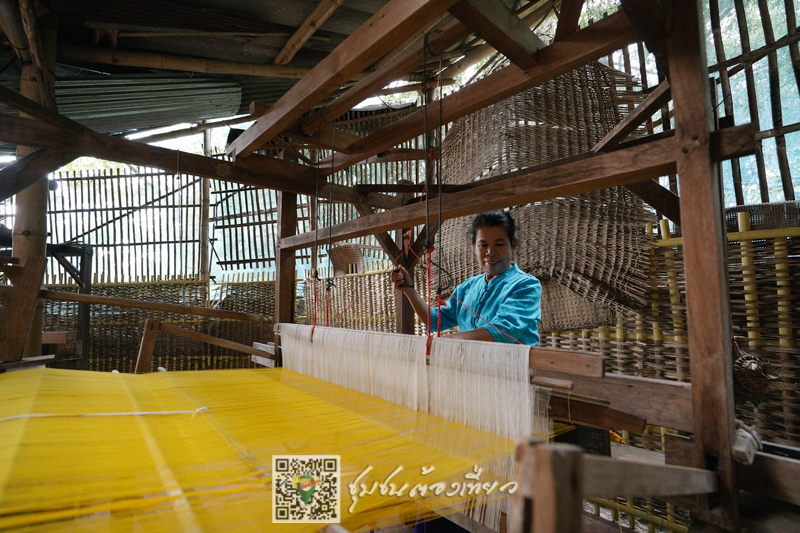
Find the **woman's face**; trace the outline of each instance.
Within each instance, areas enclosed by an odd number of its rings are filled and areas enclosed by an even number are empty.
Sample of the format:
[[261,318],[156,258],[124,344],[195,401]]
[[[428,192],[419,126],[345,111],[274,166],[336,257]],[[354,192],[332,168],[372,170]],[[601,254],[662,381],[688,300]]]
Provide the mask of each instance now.
[[503,273],[511,267],[512,259],[512,255],[517,245],[517,239],[512,243],[510,242],[506,231],[503,227],[496,226],[482,227],[476,231],[476,239],[474,247],[477,261],[485,273],[486,282]]

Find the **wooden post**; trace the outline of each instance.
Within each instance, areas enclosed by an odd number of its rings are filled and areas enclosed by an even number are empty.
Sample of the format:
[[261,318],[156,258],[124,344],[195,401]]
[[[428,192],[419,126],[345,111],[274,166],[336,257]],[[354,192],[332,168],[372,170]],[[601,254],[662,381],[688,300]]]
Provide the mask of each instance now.
[[730,351],[731,327],[722,197],[717,165],[712,161],[709,142],[711,113],[702,18],[701,6],[699,0],[673,0],[675,20],[668,22],[667,50],[678,146],[676,164],[681,183],[681,209],[685,266],[688,340],[689,345],[696,447],[695,466],[716,471],[719,476],[719,493],[697,497],[697,517],[703,522],[726,531],[738,531],[738,490],[735,467],[731,455],[731,447],[735,437],[732,371]]
[[[49,190],[47,176],[41,176],[34,184],[16,195],[16,215],[13,228],[12,256],[19,258],[24,265],[30,257],[46,257],[47,225],[46,215]],[[40,22],[41,38],[48,71],[52,72],[55,68],[57,20],[53,14],[42,17]],[[33,357],[41,355],[41,334],[43,327],[44,303],[39,301],[32,322],[28,340],[25,346],[24,357]],[[32,64],[23,66],[20,79],[20,91],[22,95],[36,102],[42,101],[39,91],[39,84],[37,80],[37,68]],[[21,159],[36,150],[26,146],[17,146],[17,158]],[[52,78],[48,86],[54,87]],[[28,117],[25,113],[20,113],[20,117]]]
[[160,328],[160,321],[156,319],[147,319],[144,326],[143,336],[141,341],[134,372],[137,374],[150,373],[151,371],[153,353],[155,346],[158,331]]
[[[290,323],[294,321],[295,279],[295,254],[293,250],[282,249],[277,247],[276,268],[275,323]],[[277,192],[277,230],[279,242],[283,239],[296,234],[297,222],[297,194]]]
[[[406,334],[415,334],[415,312],[409,300],[401,293],[395,290],[396,306],[396,332]],[[409,244],[406,240],[406,232],[410,231],[410,228],[402,228],[396,231],[395,241],[399,249],[404,251],[398,261],[400,265],[409,270],[413,280],[416,257],[409,251],[405,251]],[[409,200],[412,195],[408,193],[401,193],[401,197],[403,201],[403,206]],[[398,180],[398,184],[412,184],[407,180]],[[409,234],[408,238],[412,238]]]

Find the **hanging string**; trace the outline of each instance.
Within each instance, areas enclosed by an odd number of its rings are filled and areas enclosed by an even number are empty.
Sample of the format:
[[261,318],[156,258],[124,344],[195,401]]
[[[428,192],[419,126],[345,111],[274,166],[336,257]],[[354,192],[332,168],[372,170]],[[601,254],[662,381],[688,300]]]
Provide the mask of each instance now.
[[[314,295],[313,296],[313,321],[310,338],[313,342],[314,331],[316,327],[318,311],[317,302],[317,283],[319,279],[318,266],[318,238],[319,216],[319,196],[321,167],[319,159],[321,154],[321,127],[319,127],[317,133],[317,152],[316,179],[314,201],[314,247],[312,251],[312,275]],[[322,107],[318,111],[318,116],[321,125],[322,121]],[[312,216],[309,211],[309,218]]]
[[332,185],[334,181],[335,157],[335,135],[337,127],[335,123],[331,123],[332,127],[331,154],[331,161],[330,184],[328,196],[329,198],[328,226],[329,230],[327,251],[329,267],[329,275],[326,279],[326,320],[325,318],[326,327],[330,325],[331,303],[331,290],[335,285],[333,279],[334,272],[332,270],[331,250],[332,246],[332,229],[334,217],[333,212],[334,207],[333,202],[333,189]]

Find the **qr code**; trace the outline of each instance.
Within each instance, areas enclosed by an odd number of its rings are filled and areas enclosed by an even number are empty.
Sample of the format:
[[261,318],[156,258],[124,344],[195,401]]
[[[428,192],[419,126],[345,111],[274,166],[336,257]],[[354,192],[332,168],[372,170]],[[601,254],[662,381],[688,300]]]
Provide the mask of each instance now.
[[273,456],[273,482],[272,519],[273,523],[340,523],[340,456],[336,455],[305,456],[299,455],[286,455],[284,456]]

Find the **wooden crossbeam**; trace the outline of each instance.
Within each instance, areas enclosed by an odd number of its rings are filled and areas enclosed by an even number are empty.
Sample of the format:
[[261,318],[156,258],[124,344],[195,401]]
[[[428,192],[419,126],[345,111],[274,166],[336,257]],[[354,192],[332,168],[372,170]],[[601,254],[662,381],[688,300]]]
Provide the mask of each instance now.
[[[402,75],[421,65],[423,56],[423,44],[420,40],[357,83],[340,96],[303,122],[300,127],[304,133],[310,135],[317,131],[321,120],[331,122],[351,109],[355,105],[378,92],[389,83],[397,79]],[[432,33],[428,38],[428,46],[430,55],[436,55],[452,44],[466,37],[471,33],[471,29],[459,21],[454,19],[446,23],[438,30]]]
[[619,430],[637,433],[642,433],[646,426],[646,419],[619,409],[614,409],[606,405],[573,398],[570,394],[554,390],[551,396],[549,405],[551,418],[566,422],[603,429],[619,431]]
[[668,81],[664,81],[652,90],[638,106],[631,112],[592,148],[592,151],[597,152],[615,145],[622,141],[640,125],[657,111],[667,104],[671,98],[671,94]]
[[301,24],[287,42],[274,60],[274,65],[285,65],[289,63],[295,55],[310,38],[334,12],[341,4],[343,0],[322,0],[317,3],[315,8]]
[[[25,174],[15,174],[11,181],[0,186],[0,192],[12,194],[27,187],[41,175],[41,169],[51,168],[58,162],[76,158],[75,154],[88,155],[103,159],[160,168],[170,172],[176,172],[301,194],[316,195],[316,170],[312,167],[264,156],[256,155],[233,163],[216,159],[143,144],[117,137],[112,137],[88,131],[68,130],[35,120],[0,114],[0,139],[5,142],[30,146],[41,146],[61,153],[44,152],[28,161]],[[338,201],[359,201],[354,189],[324,182],[320,186],[320,196],[327,197],[331,190]],[[390,208],[398,205],[397,198],[372,193],[363,200],[378,207]]]
[[[428,130],[439,128],[440,104],[443,123],[448,123],[527,89],[537,86],[571,70],[614,51],[638,39],[638,35],[625,14],[618,12],[538,51],[540,63],[526,72],[512,65],[469,85],[439,101],[433,102],[428,106],[427,115]],[[366,137],[354,145],[355,154],[338,159],[333,171],[338,171],[424,133],[425,125],[425,110],[419,110]]]
[[635,494],[640,497],[663,497],[714,493],[717,489],[717,477],[714,472],[697,468],[668,465],[657,465],[586,454],[584,458],[584,475],[583,496],[623,496],[629,494]]
[[654,180],[650,180],[626,185],[626,188],[677,225],[681,225],[680,210],[680,198]]
[[416,28],[429,22],[453,4],[456,0],[392,0],[352,34],[339,46],[312,69],[310,73],[283,95],[273,107],[228,147],[228,154],[237,157],[245,157],[299,119],[305,112],[358,73],[364,71],[370,64],[393,48],[399,41],[414,32]]
[[[429,206],[431,220],[441,220],[470,215],[489,209],[496,209],[604,188],[614,185],[624,185],[652,179],[675,172],[675,158],[678,147],[671,136],[612,152],[590,155],[586,154],[476,182],[472,188],[446,195],[442,199],[442,209],[440,217],[438,202]],[[335,241],[422,224],[426,219],[426,206],[420,202],[335,225],[323,231]],[[712,136],[712,145],[717,145],[717,156],[723,158],[739,154],[747,143],[754,150],[754,130],[750,125],[715,132]],[[281,247],[304,248],[314,242],[314,233],[306,233],[282,240]]]
[[77,158],[79,154],[57,150],[42,148],[12,163],[0,170],[0,202],[22,191],[46,175],[62,167]]
[[578,30],[578,25],[584,2],[584,0],[562,0],[555,36],[553,40],[560,40],[570,35]]
[[476,31],[481,37],[521,69],[526,70],[536,65],[537,60],[533,55],[546,45],[520,19],[517,15],[510,11],[502,0],[461,0],[448,10],[459,20]]

